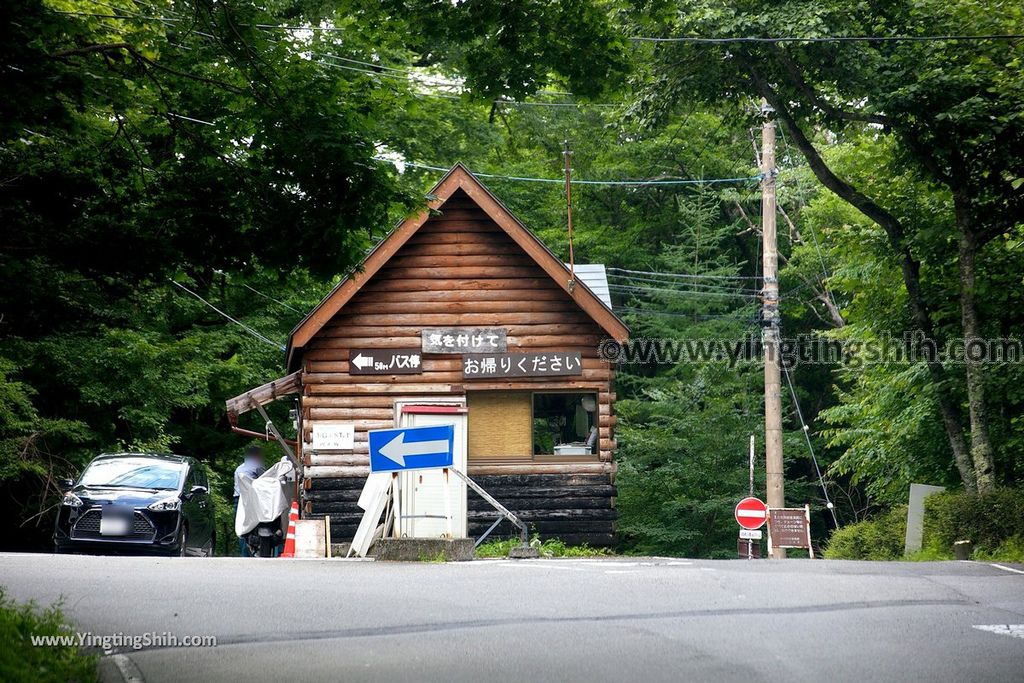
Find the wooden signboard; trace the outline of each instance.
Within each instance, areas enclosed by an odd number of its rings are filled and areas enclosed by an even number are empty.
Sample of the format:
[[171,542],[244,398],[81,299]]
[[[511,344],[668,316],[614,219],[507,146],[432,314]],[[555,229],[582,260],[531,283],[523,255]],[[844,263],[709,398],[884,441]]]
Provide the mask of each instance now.
[[505,352],[507,348],[506,329],[502,328],[476,328],[455,327],[451,328],[429,328],[421,330],[421,346],[423,353],[446,354],[469,354]]
[[420,349],[352,349],[349,355],[349,373],[354,375],[422,374],[422,364],[422,355]]
[[769,508],[768,513],[768,538],[770,553],[773,549],[792,548],[805,548],[809,550],[812,560],[814,556],[811,542],[810,529],[809,506],[801,508]]
[[467,379],[478,378],[500,378],[566,376],[583,375],[581,354],[577,352],[550,352],[548,353],[504,353],[467,356],[463,357],[463,377]]

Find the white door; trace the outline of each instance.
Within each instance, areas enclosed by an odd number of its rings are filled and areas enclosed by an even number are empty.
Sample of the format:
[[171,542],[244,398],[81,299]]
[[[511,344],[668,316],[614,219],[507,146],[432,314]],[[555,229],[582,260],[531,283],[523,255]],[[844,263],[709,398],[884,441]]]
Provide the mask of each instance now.
[[[402,518],[399,528],[401,536],[413,538],[436,538],[443,537],[450,533],[453,538],[465,538],[467,534],[467,486],[455,475],[438,469],[404,472],[400,474],[401,499],[399,512]],[[400,427],[412,427],[454,425],[455,440],[453,454],[454,467],[465,474],[467,467],[467,417],[462,407],[462,412],[428,413],[415,412],[417,407],[408,405],[401,408],[399,423]]]

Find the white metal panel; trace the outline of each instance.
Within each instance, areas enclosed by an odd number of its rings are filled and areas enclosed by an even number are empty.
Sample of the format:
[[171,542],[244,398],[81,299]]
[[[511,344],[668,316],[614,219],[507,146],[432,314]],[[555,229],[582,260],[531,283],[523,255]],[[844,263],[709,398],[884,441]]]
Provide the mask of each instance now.
[[358,505],[365,511],[356,532],[349,550],[349,555],[354,554],[360,557],[365,557],[374,540],[374,536],[390,495],[392,474],[377,472],[369,475],[360,496]]
[[[467,487],[461,479],[449,473],[446,480],[444,472],[440,469],[405,472],[400,474],[401,499],[401,536],[417,538],[439,538],[448,533],[449,523],[445,515],[450,509],[451,521],[451,533],[454,538],[465,538],[468,534],[467,511]],[[401,413],[399,426],[408,427],[435,426],[452,424],[455,428],[455,441],[453,453],[453,466],[465,473],[467,466],[467,427],[466,414],[443,413],[439,414]],[[446,487],[448,496],[446,502],[445,493]]]
[[[610,309],[612,309],[612,304],[606,270],[604,264],[576,264],[574,268],[575,275],[578,280],[586,285],[597,297],[602,302]],[[567,268],[570,264],[565,264]]]

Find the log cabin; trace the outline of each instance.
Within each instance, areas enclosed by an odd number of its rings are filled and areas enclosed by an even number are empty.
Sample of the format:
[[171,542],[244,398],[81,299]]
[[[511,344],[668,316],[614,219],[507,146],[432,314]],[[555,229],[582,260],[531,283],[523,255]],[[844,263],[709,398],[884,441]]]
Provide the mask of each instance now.
[[[570,544],[611,545],[615,540],[615,368],[600,357],[597,347],[605,340],[627,341],[629,330],[612,310],[603,266],[577,266],[572,272],[465,167],[457,163],[431,191],[427,208],[400,223],[291,333],[286,352],[288,375],[227,401],[228,418],[236,431],[261,436],[238,427],[238,415],[288,394],[298,394],[297,460],[301,463],[301,512],[307,518],[329,517],[334,542],[351,540],[362,514],[356,503],[369,471],[368,431],[395,427],[455,424],[455,464],[542,537],[557,537]],[[440,489],[450,486],[454,537],[477,537],[492,525],[497,514],[459,479],[442,480],[438,471],[403,472],[401,534],[413,537],[436,537],[446,532],[439,519]],[[511,526],[504,522],[495,533],[511,533]]]

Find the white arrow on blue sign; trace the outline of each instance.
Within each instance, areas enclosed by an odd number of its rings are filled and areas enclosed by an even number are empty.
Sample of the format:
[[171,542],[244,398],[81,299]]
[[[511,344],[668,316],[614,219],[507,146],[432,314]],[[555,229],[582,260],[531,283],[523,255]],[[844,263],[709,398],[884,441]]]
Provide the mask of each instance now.
[[387,472],[452,467],[453,461],[454,425],[441,425],[413,428],[378,430],[368,431],[369,443],[370,467],[372,472]]

